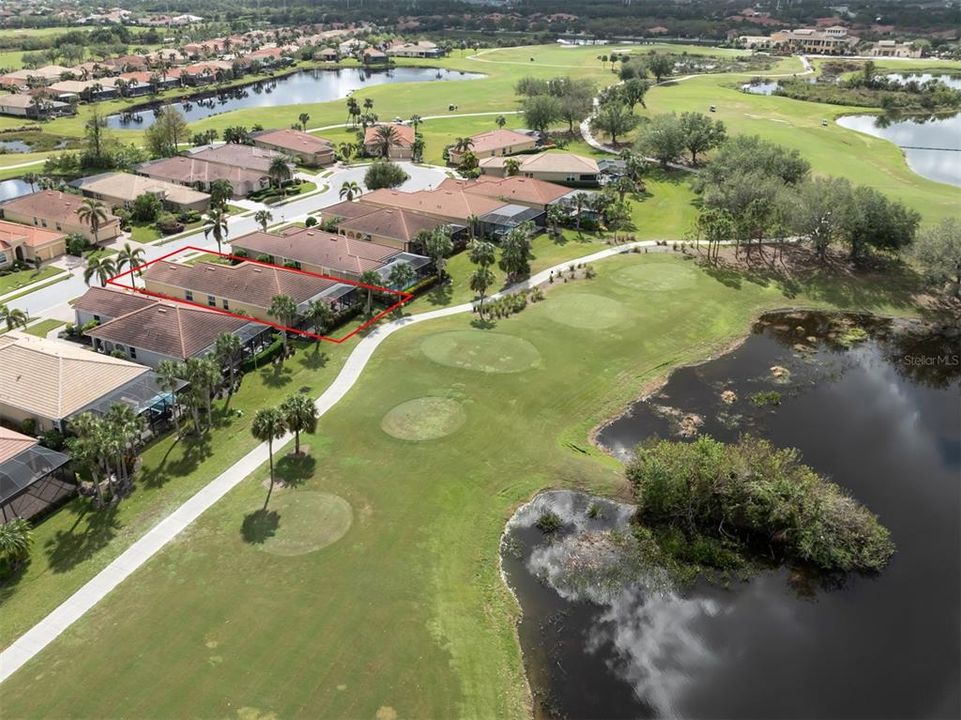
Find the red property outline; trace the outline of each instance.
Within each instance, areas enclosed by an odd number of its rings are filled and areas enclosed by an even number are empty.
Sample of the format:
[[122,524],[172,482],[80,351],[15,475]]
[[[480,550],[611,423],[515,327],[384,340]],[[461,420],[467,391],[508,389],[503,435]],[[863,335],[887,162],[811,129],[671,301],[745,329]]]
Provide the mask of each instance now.
[[[405,291],[394,290],[386,287],[366,284],[358,281],[296,269],[192,246],[186,246],[155,259],[132,268],[107,280],[107,284],[144,295],[199,308],[267,326],[312,339],[332,342],[338,344],[345,342],[414,298],[413,294]],[[142,271],[151,265],[187,251],[193,251],[225,258],[298,273],[396,296],[400,299],[381,312],[377,314],[345,336],[339,338],[323,335],[236,313],[136,287],[133,283],[129,286],[117,281],[121,278]]]

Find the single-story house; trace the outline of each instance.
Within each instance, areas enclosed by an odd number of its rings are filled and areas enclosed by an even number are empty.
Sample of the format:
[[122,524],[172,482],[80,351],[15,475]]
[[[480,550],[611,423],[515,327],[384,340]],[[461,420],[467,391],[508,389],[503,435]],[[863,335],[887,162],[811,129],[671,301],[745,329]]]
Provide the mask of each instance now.
[[91,287],[83,295],[76,299],[73,305],[76,326],[81,327],[92,321],[101,324],[155,304],[158,300],[149,296],[135,292],[109,288]]
[[208,194],[169,181],[121,172],[109,172],[81,178],[69,183],[80,191],[83,195],[101,200],[110,206],[129,206],[142,194],[155,194],[166,207],[181,210],[193,210],[205,213],[209,208],[210,198]]
[[532,222],[539,229],[543,228],[546,220],[546,213],[542,210],[525,205],[517,204],[507,204],[489,213],[482,215],[478,218],[478,233],[483,236],[498,239],[525,222]]
[[16,262],[28,262],[37,259],[44,261],[53,259],[62,255],[66,252],[66,235],[61,232],[52,231],[29,225],[4,221],[0,220],[0,269]]
[[354,288],[349,286],[292,269],[265,265],[261,263],[244,262],[234,265],[203,263],[188,265],[162,260],[152,264],[144,271],[143,278],[146,290],[169,298],[221,309],[271,323],[279,323],[268,311],[274,296],[289,295],[302,313],[311,300],[325,300],[335,307],[340,305]]
[[55,429],[63,431],[70,418],[86,411],[103,414],[115,403],[128,403],[139,414],[149,410],[162,400],[164,393],[157,384],[155,374],[144,366],[87,349],[74,343],[37,337],[19,330],[0,335],[0,419],[20,425],[27,419],[35,420],[37,432]]
[[[372,206],[374,212],[366,212],[356,217],[340,221],[337,226],[338,232],[342,235],[395,248],[400,251],[413,252],[423,251],[419,236],[423,233],[428,233],[439,227],[451,224],[446,221],[433,216],[400,208],[385,208]],[[467,229],[463,226],[455,224],[452,228],[452,238],[456,240],[456,236]]]
[[[519,163],[518,175],[522,177],[530,177],[551,182],[557,182],[575,185],[597,185],[599,170],[597,162],[591,158],[564,152],[544,152],[539,154],[519,156],[515,158]],[[486,174],[502,177],[506,174],[505,164],[506,158],[501,156],[482,159],[479,164],[481,171]]]
[[501,200],[464,192],[459,189],[450,190],[446,189],[427,190],[408,192],[386,189],[378,189],[363,196],[363,203],[408,210],[430,215],[451,223],[466,225],[469,218],[478,217],[494,211],[508,204]]
[[387,55],[397,57],[420,58],[433,58],[442,57],[444,53],[443,49],[438,46],[434,43],[426,40],[420,40],[414,43],[404,42],[389,47],[387,51]]
[[70,460],[69,456],[40,445],[37,439],[0,426],[0,522],[7,522],[19,518],[28,519],[73,494],[76,490],[76,485],[66,481],[65,470]]
[[67,234],[78,233],[92,242],[104,242],[112,240],[121,234],[119,218],[108,212],[106,221],[102,222],[95,237],[89,224],[80,218],[77,213],[84,200],[83,196],[52,190],[44,190],[0,203],[0,218],[11,221],[48,229]]
[[389,159],[410,159],[413,155],[412,147],[415,140],[415,132],[413,127],[399,123],[380,123],[368,127],[365,132],[364,145],[367,154],[375,156],[381,156],[382,152],[379,146],[380,135],[377,128],[390,127],[394,128],[394,140],[389,149]]
[[233,253],[242,248],[251,259],[266,256],[266,261],[278,265],[292,263],[296,267],[307,271],[357,281],[365,271],[375,271],[382,267],[399,252],[397,248],[328,232],[314,228],[292,228],[288,232],[277,235],[263,232],[255,232],[230,240]]
[[[537,144],[536,138],[530,135],[506,129],[497,129],[470,136],[472,144],[469,150],[480,160],[486,158],[509,155],[534,149]],[[464,152],[455,150],[452,146],[448,152],[450,163],[455,165],[461,162]]]
[[31,94],[9,94],[0,96],[0,114],[36,119],[44,116],[72,114],[74,110],[70,104],[55,100],[49,100],[39,103]]
[[329,206],[322,209],[321,214],[321,218],[326,221],[330,220],[334,220],[339,223],[344,220],[350,220],[381,209],[380,205],[366,203],[361,200],[343,201]]
[[386,64],[389,60],[387,54],[375,48],[365,48],[361,54],[361,59],[364,64]]
[[459,180],[451,178],[446,179],[439,185],[439,189],[459,189],[464,192],[498,199],[510,203],[520,204],[546,211],[549,206],[559,202],[577,192],[568,187],[534,178],[515,176],[500,178],[482,175],[476,180]]
[[188,152],[188,156],[194,159],[259,172],[266,175],[273,161],[279,157],[284,157],[284,154],[265,148],[235,143],[226,143],[215,147],[208,147]]
[[207,356],[215,350],[217,338],[224,333],[239,336],[244,346],[268,330],[267,326],[230,315],[184,304],[153,299],[148,305],[107,321],[84,333],[93,340],[94,349],[109,353],[119,350],[135,361],[156,369],[163,360],[183,361],[189,358]]
[[337,62],[339,59],[339,55],[335,49],[328,47],[314,53],[314,59],[326,62]]
[[140,164],[137,168],[138,173],[147,177],[166,181],[203,190],[209,190],[211,183],[218,180],[226,180],[232,185],[235,197],[243,197],[269,186],[269,177],[263,172],[203,160],[193,156],[176,156]]
[[296,162],[311,167],[317,167],[329,165],[335,162],[335,151],[332,143],[327,139],[304,132],[292,129],[258,131],[251,135],[255,146],[282,153],[293,158]]

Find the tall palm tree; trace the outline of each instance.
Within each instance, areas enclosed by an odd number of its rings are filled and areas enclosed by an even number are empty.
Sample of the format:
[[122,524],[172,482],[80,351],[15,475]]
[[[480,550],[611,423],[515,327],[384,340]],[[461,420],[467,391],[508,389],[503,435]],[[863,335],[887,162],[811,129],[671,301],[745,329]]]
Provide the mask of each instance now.
[[483,267],[489,267],[494,264],[496,257],[496,248],[492,243],[484,241],[474,240],[468,244],[469,259],[471,263]]
[[372,307],[374,288],[380,286],[382,282],[381,278],[374,270],[366,270],[359,278],[360,283],[367,286],[366,316],[370,316],[372,311]]
[[473,148],[474,143],[471,137],[459,137],[455,139],[454,146],[454,150],[459,153],[465,153]]
[[205,405],[208,428],[212,423],[212,402],[215,389],[222,379],[221,372],[215,360],[208,357],[202,358],[193,357],[186,360],[184,364],[186,379],[190,384],[190,389],[188,393],[188,402],[194,418],[195,430],[199,436],[202,431],[200,420],[200,407]]
[[217,244],[218,253],[222,252],[222,243],[227,237],[229,233],[228,222],[229,215],[223,207],[214,207],[208,213],[208,219],[210,224],[204,228],[204,233],[205,239],[212,234]]
[[298,119],[301,126],[302,131],[306,131],[308,122],[310,118],[309,114],[305,112],[299,113]]
[[279,187],[292,179],[293,175],[287,160],[283,157],[279,156],[272,160],[267,172],[269,178],[272,185]]
[[243,349],[243,343],[237,335],[227,332],[223,332],[216,338],[215,343],[214,355],[222,366],[227,365],[229,373],[229,384],[228,393],[232,395],[234,390],[237,365]]
[[347,111],[347,121],[351,122],[354,117],[359,116],[359,107],[356,98],[352,97],[348,97],[346,101]]
[[258,211],[254,214],[253,218],[257,223],[261,225],[263,231],[266,232],[267,226],[273,219],[273,217],[269,210],[263,209]]
[[[319,335],[325,332],[334,318],[334,312],[330,304],[323,300],[314,300],[309,302],[304,315],[305,319],[310,323],[315,333]],[[319,343],[315,347],[319,347]]]
[[362,189],[356,181],[345,181],[342,185],[339,194],[341,200],[351,201],[362,194]]
[[389,284],[395,289],[400,290],[404,290],[412,284],[416,278],[416,273],[408,263],[404,262],[394,263],[389,274],[388,279]]
[[470,278],[469,286],[471,290],[477,293],[479,297],[478,313],[481,319],[483,319],[484,302],[487,290],[494,282],[494,274],[488,266],[480,266],[475,269]]
[[94,242],[99,243],[98,233],[103,223],[107,222],[107,210],[105,205],[101,202],[92,198],[86,198],[81,203],[77,210],[77,215],[80,221],[89,225],[94,236]]
[[122,487],[129,487],[130,481],[130,470],[127,459],[135,457],[139,448],[144,427],[143,420],[130,406],[124,403],[114,403],[104,417],[105,430],[111,439],[111,450],[116,454],[119,480]]
[[295,455],[300,455],[300,432],[313,433],[316,429],[318,417],[318,412],[314,401],[304,393],[296,393],[286,398],[279,407],[286,428],[295,433]]
[[274,485],[273,441],[282,438],[286,430],[283,414],[276,408],[262,408],[256,412],[251,425],[251,433],[257,440],[268,443],[269,465],[269,475],[270,483],[263,510],[267,509]]
[[349,162],[349,161],[353,155],[355,146],[349,142],[342,142],[338,147],[338,153],[342,162]]
[[423,243],[423,250],[432,260],[439,277],[443,280],[446,275],[445,267],[446,267],[447,258],[453,250],[453,244],[449,225],[444,225],[436,228],[428,234]]
[[116,264],[113,258],[105,254],[92,252],[87,256],[87,266],[84,271],[84,281],[89,286],[92,279],[96,277],[100,283],[101,287],[105,287],[108,280],[118,274]]
[[387,124],[377,126],[375,130],[375,137],[374,144],[381,157],[385,158],[389,158],[391,148],[399,144],[399,133],[395,126]]
[[293,298],[288,295],[281,294],[272,297],[270,306],[268,310],[268,315],[277,319],[279,323],[283,326],[282,335],[283,348],[282,361],[286,358],[287,352],[288,334],[286,328],[292,325],[297,315],[297,308],[296,303]]
[[417,114],[412,114],[409,120],[409,124],[414,128],[416,134],[419,125],[423,122],[423,118]]
[[142,248],[130,246],[130,243],[125,243],[123,247],[117,254],[115,263],[117,272],[122,272],[125,266],[132,270],[137,269],[137,276],[142,274],[141,266],[145,263],[145,252]]
[[177,404],[176,391],[185,375],[185,367],[182,363],[171,360],[162,360],[157,367],[157,380],[159,388],[172,395],[172,402],[171,413],[174,420],[176,434],[179,438],[180,432],[179,416]]
[[520,163],[516,158],[507,158],[504,162],[505,177],[515,176],[519,173]]
[[29,316],[24,310],[17,308],[10,308],[5,304],[0,306],[0,321],[4,322],[9,332],[18,327],[25,328],[29,321]]
[[495,120],[495,124],[500,128],[502,128],[506,125],[507,121],[505,115],[499,115]]

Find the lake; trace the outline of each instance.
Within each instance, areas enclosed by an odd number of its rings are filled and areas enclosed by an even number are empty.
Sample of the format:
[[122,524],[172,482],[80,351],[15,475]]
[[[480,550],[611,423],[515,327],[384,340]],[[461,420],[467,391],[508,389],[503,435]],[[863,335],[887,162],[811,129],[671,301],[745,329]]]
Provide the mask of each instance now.
[[891,118],[886,116],[870,115],[851,115],[838,118],[837,123],[843,127],[891,141],[902,148],[908,165],[915,173],[932,180],[961,187],[961,112],[948,116]]
[[[890,529],[898,553],[878,577],[850,576],[838,583],[818,584],[794,568],[773,569],[727,587],[700,582],[691,587],[675,587],[662,571],[619,566],[610,531],[628,529],[632,507],[568,491],[545,492],[520,509],[508,523],[502,544],[502,568],[524,611],[518,630],[539,716],[577,718],[699,717],[786,718],[891,718],[958,717],[961,712],[961,482],[961,421],[958,410],[961,369],[957,337],[932,336],[919,326],[852,317],[871,337],[848,350],[829,337],[839,317],[814,314],[766,315],[740,348],[706,364],[677,370],[659,391],[601,430],[597,439],[622,458],[640,441],[655,436],[674,438],[687,415],[701,419],[700,431],[729,442],[745,431],[764,436],[777,445],[799,447],[805,462],[846,488]],[[560,516],[564,527],[553,541],[534,525],[547,508]],[[783,394],[780,407],[755,407],[748,396],[773,389]],[[730,404],[720,394],[727,389],[737,394]]]
[[[182,112],[188,122],[193,122],[225,112],[247,108],[327,102],[345,98],[355,90],[383,84],[421,82],[438,82],[481,79],[483,74],[435,68],[400,67],[374,71],[358,68],[331,70],[303,70],[284,76],[221,91],[205,91],[171,104]],[[131,112],[108,116],[106,120],[108,127],[116,129],[140,129],[151,126],[155,118],[153,110],[158,104],[147,104]],[[296,122],[296,114],[292,114],[288,124]]]
[[16,198],[24,195],[29,194],[37,189],[32,190],[29,184],[17,178],[5,180],[0,181],[0,202]]
[[913,80],[923,84],[932,80],[936,80],[949,87],[956,89],[961,89],[961,76],[956,76],[945,74],[934,75],[929,73],[917,73],[913,74],[907,73],[896,73],[883,76],[888,79],[903,84]]

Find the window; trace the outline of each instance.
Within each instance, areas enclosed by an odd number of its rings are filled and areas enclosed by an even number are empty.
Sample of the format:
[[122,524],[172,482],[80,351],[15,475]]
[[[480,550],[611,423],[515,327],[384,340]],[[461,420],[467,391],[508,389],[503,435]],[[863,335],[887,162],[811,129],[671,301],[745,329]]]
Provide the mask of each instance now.
[[193,295],[192,291],[188,290],[186,291],[185,292],[185,299],[188,301],[193,301]]
[[62,228],[60,223],[58,222],[55,224],[57,232],[58,231],[62,231]]
[[129,349],[129,357],[132,359],[136,359],[137,355],[136,349],[132,346]]
[[224,310],[228,310],[229,308],[229,303],[228,299],[224,298],[222,302],[222,306]]
[[212,295],[208,295],[207,300],[207,302],[208,306],[215,307],[217,303],[216,298],[216,297]]
[[99,315],[95,314],[94,313],[93,318],[94,320],[99,323],[101,322],[101,319]]

